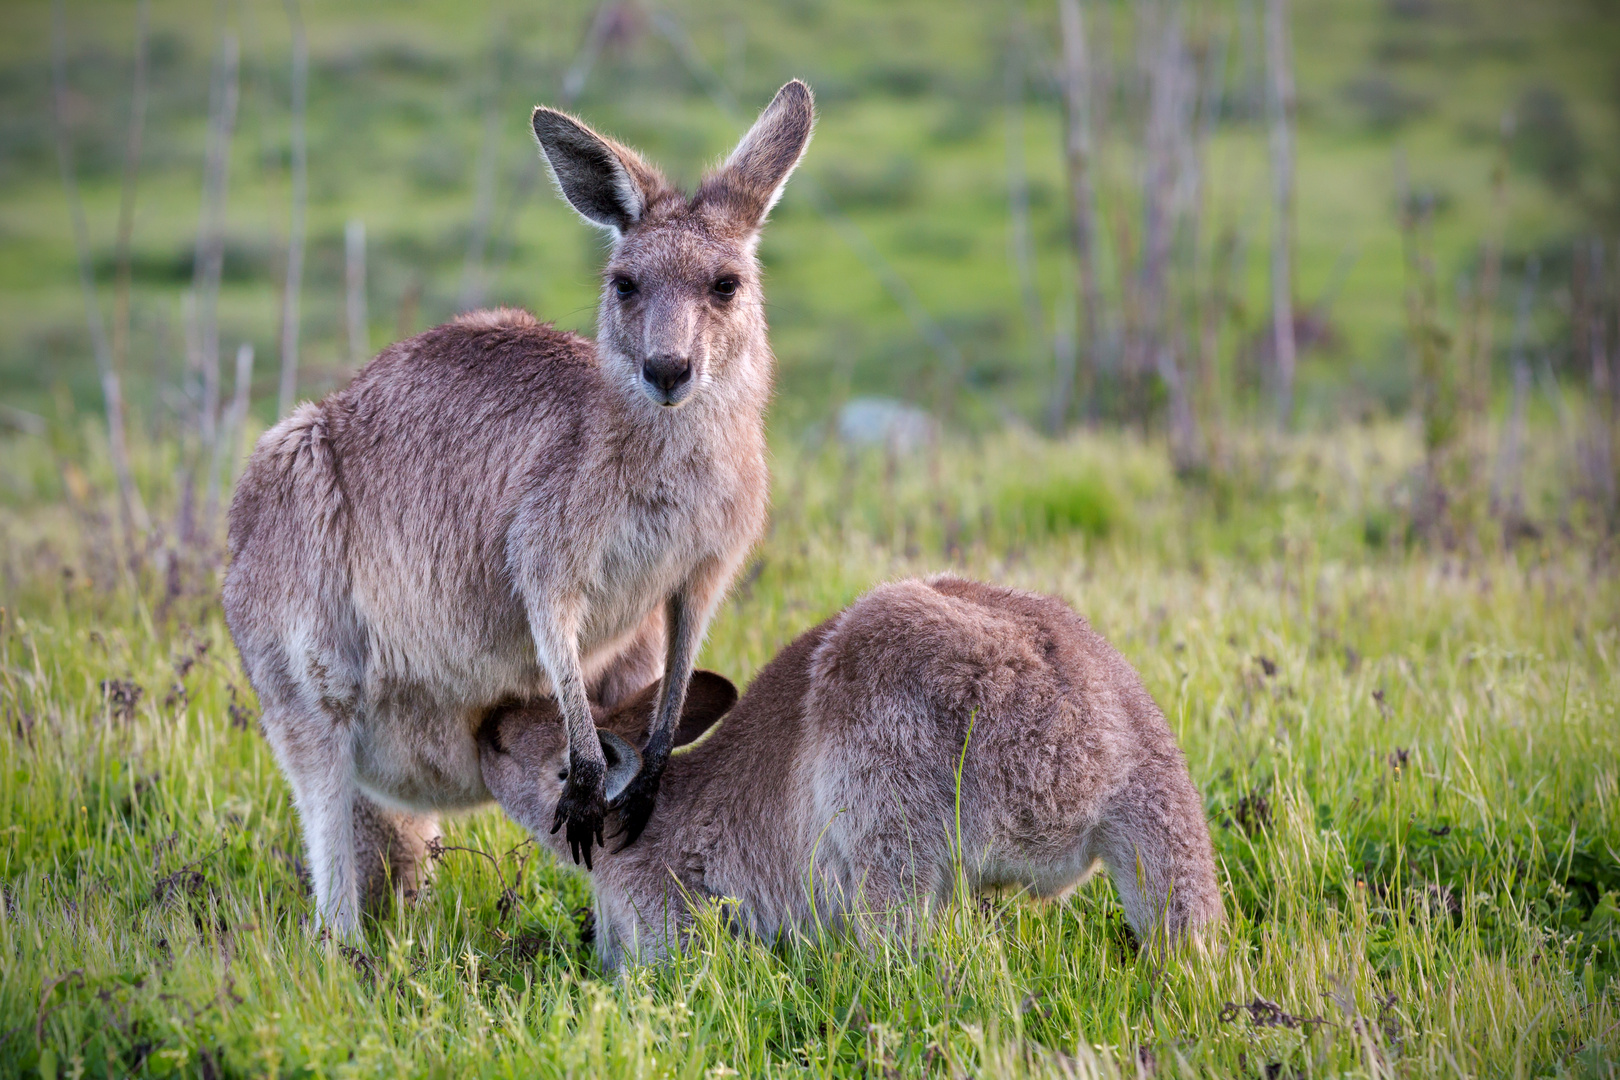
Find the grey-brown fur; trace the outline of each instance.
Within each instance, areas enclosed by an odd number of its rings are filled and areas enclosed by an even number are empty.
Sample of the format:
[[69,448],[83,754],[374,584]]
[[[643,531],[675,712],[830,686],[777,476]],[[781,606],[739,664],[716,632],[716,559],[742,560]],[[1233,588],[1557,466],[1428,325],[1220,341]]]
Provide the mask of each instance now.
[[[884,585],[789,645],[758,674],[746,694],[707,737],[671,759],[656,812],[637,846],[600,858],[594,869],[598,947],[608,967],[677,949],[698,901],[734,897],[733,923],[766,937],[865,912],[878,914],[878,926],[905,926],[949,895],[955,884],[959,761],[960,836],[969,888],[1020,887],[1039,897],[1063,894],[1084,879],[1099,860],[1108,868],[1139,939],[1184,938],[1221,920],[1222,908],[1202,803],[1162,714],[1127,661],[1065,604],[1053,598],[943,576]],[[565,743],[554,703],[542,700],[493,714],[481,739],[485,781],[505,811],[544,840]],[[712,722],[723,695],[708,687],[680,725],[685,739]],[[633,743],[640,734],[634,707],[606,716],[603,728]]]
[[413,886],[438,813],[487,801],[474,735],[481,720],[499,701],[555,694],[571,735],[568,785],[553,785],[554,820],[577,859],[602,842],[604,757],[595,736],[588,697],[612,704],[662,676],[643,770],[616,806],[626,842],[633,841],[650,814],[695,654],[709,618],[763,524],[769,491],[762,430],[772,371],[755,248],[765,215],[807,143],[814,114],[809,91],[798,81],[785,86],[726,164],[688,199],[633,153],[558,112],[537,108],[533,127],[563,193],[586,218],[614,232],[594,343],[511,309],[476,312],[383,350],[347,387],[299,409],[260,438],[231,505],[225,615],[264,710],[264,728],[291,783],[309,846],[320,917],[340,934],[355,930],[359,903],[387,872],[397,886]]

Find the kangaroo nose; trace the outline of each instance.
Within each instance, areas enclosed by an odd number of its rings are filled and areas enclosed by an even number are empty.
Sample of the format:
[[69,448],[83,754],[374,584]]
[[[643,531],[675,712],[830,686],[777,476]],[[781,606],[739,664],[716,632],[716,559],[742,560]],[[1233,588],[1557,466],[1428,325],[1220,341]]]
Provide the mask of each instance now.
[[665,355],[649,358],[644,362],[642,376],[647,383],[666,395],[671,394],[691,379],[691,365],[688,359]]

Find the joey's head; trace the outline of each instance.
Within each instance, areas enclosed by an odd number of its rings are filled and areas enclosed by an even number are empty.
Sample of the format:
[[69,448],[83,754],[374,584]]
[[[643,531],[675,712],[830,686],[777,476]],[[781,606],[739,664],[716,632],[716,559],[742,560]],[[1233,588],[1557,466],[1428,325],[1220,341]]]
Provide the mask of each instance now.
[[607,372],[638,401],[654,408],[675,408],[717,387],[766,389],[770,376],[757,243],[766,218],[807,146],[814,121],[813,97],[805,84],[795,79],[783,87],[728,158],[689,196],[676,189],[631,149],[598,134],[568,114],[544,107],[534,109],[533,129],[562,196],[589,222],[610,232],[614,244],[605,268],[598,320],[598,344]]
[[[569,855],[564,833],[550,834],[555,808],[567,778],[569,756],[564,721],[554,698],[543,698],[497,709],[488,714],[479,732],[480,763],[485,784],[507,815],[560,855]],[[598,720],[598,733],[607,763],[605,796],[610,805],[637,775],[642,764],[638,747],[644,743],[659,685],[656,681]],[[698,740],[737,702],[737,691],[728,679],[711,671],[694,671],[675,737],[676,749]],[[654,825],[662,810],[654,809]]]

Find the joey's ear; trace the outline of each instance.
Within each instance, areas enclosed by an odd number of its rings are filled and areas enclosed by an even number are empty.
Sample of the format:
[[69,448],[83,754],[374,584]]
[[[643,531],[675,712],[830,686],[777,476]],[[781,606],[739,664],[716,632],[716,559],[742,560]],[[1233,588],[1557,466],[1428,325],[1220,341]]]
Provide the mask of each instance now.
[[697,202],[721,208],[739,224],[752,230],[762,225],[808,145],[815,119],[813,94],[805,83],[796,79],[784,85],[719,170],[704,181]]
[[504,755],[515,753],[526,759],[533,757],[537,747],[545,746],[551,738],[561,739],[564,728],[559,706],[552,697],[538,697],[523,701],[508,701],[492,707],[482,718],[476,737],[481,749]]
[[695,670],[691,678],[681,718],[675,734],[674,745],[680,747],[695,741],[704,734],[733,707],[738,699],[738,692],[730,680],[712,671]]
[[607,729],[597,729],[607,767],[604,783],[604,797],[606,802],[611,803],[617,799],[641,771],[642,760],[638,751],[619,735]]
[[532,118],[533,130],[559,190],[576,211],[588,221],[622,235],[640,221],[648,205],[666,186],[660,174],[627,148],[596,133],[580,121],[562,112],[542,106],[535,108]]

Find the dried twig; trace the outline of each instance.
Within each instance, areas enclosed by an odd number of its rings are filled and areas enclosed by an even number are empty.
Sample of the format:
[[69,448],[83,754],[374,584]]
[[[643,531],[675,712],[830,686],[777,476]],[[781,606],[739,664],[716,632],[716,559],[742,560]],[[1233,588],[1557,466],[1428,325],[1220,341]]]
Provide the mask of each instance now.
[[1219,1020],[1224,1023],[1232,1023],[1246,1013],[1255,1027],[1282,1027],[1287,1029],[1310,1028],[1322,1026],[1337,1027],[1334,1022],[1324,1017],[1308,1017],[1291,1014],[1276,1003],[1256,996],[1250,1003],[1242,1005],[1229,1001],[1224,1004],[1219,1014]]
[[444,844],[440,838],[434,837],[428,842],[428,856],[435,861],[441,860],[448,852],[459,852],[471,854],[487,860],[495,872],[501,887],[501,895],[497,903],[497,912],[505,919],[517,906],[520,900],[517,890],[532,852],[528,852],[518,862],[512,881],[508,884],[500,865],[503,861],[533,844],[533,838],[529,838],[497,857],[479,848]]
[[47,1007],[47,1001],[57,987],[70,982],[83,986],[85,981],[83,968],[76,968],[56,977],[46,979],[42,986],[35,1021],[35,1045],[41,1047],[44,1043],[44,1023],[49,1014],[62,1006]]

